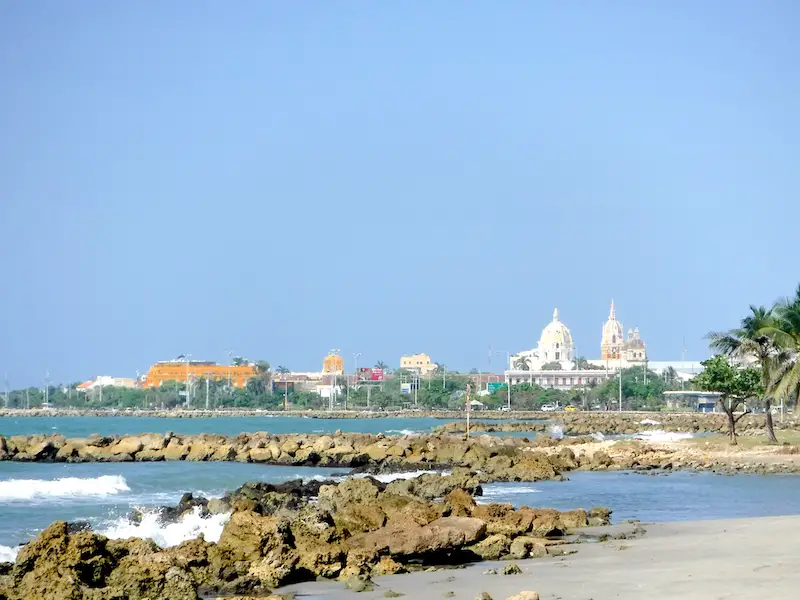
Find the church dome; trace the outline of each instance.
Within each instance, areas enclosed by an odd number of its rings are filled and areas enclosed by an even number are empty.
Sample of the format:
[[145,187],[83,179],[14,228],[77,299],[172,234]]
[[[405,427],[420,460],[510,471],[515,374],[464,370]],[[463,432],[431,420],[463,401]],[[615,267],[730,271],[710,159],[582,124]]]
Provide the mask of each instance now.
[[558,309],[554,310],[553,320],[543,329],[539,344],[554,347],[557,343],[562,347],[567,346],[571,347],[573,342],[569,328],[559,320]]
[[625,342],[623,326],[616,318],[615,305],[612,299],[608,320],[603,324],[601,343],[601,355],[603,359],[614,359],[619,358],[621,348]]
[[543,362],[560,361],[571,361],[573,358],[573,342],[570,330],[566,325],[559,320],[558,309],[556,308],[554,312],[553,319],[543,330],[539,342],[539,357]]

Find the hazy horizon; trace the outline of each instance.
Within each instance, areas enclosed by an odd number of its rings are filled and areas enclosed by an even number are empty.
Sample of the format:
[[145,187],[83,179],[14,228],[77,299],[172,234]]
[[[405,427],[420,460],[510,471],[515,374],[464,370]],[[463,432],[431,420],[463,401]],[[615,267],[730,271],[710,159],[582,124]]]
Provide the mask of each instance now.
[[44,381],[69,382],[101,375],[128,376],[180,354],[225,363],[229,352],[302,371],[318,370],[327,351],[339,348],[350,370],[356,351],[363,367],[380,360],[396,368],[401,354],[424,352],[455,370],[488,369],[488,344],[497,352],[491,364],[505,363],[505,353],[533,348],[556,306],[582,357],[598,358],[601,328],[613,297],[624,329],[639,327],[651,360],[680,360],[685,339],[687,361],[708,357],[706,333],[736,326],[750,304],[769,304],[796,289],[800,175],[796,167],[800,131],[797,23],[800,5],[789,0],[758,3],[742,0],[670,3],[615,2],[567,4],[554,1],[454,4],[442,3],[149,3],[44,0],[0,3],[0,205],[2,272],[0,311],[0,374],[14,389]]

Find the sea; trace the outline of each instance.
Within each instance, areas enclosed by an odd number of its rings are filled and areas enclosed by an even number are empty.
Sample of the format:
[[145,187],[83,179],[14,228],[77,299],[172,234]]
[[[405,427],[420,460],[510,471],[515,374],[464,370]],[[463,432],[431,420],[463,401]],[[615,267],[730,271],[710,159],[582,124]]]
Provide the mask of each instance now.
[[[225,416],[205,418],[187,418],[124,416],[110,416],[106,417],[82,416],[0,417],[0,436],[27,435],[46,433],[59,433],[67,437],[85,437],[93,434],[114,435],[173,432],[179,434],[217,434],[234,436],[240,433],[261,431],[273,434],[300,433],[321,433],[330,434],[338,431],[356,433],[383,433],[391,435],[422,433],[430,433],[434,428],[459,419],[427,417],[344,418],[336,419],[290,416],[266,416],[238,417]],[[508,420],[506,422],[543,422],[531,420]],[[497,420],[479,419],[484,422],[501,422]]]
[[[88,521],[93,529],[111,538],[148,537],[163,546],[172,546],[202,533],[209,542],[218,539],[229,515],[201,518],[197,512],[175,524],[163,525],[158,518],[158,506],[174,505],[185,492],[216,498],[248,481],[280,482],[295,479],[323,479],[344,477],[343,469],[274,466],[257,464],[208,462],[107,463],[63,464],[0,462],[0,562],[13,560],[19,545],[28,541],[55,520]],[[562,510],[603,506],[613,509],[614,522],[632,519],[653,522],[787,515],[800,513],[800,477],[792,475],[720,475],[705,473],[640,474],[631,472],[571,472],[567,481],[486,484],[480,502],[508,502],[516,506],[547,507]],[[248,418],[168,419],[144,417],[38,417],[0,420],[0,435],[59,432],[70,437],[98,434],[164,432],[237,434],[242,431],[267,431],[275,433],[353,431],[396,433],[424,433],[443,422],[437,419],[358,419]],[[143,510],[145,517],[136,526],[126,517],[133,509]],[[416,476],[420,471],[380,476],[386,482],[393,478]]]

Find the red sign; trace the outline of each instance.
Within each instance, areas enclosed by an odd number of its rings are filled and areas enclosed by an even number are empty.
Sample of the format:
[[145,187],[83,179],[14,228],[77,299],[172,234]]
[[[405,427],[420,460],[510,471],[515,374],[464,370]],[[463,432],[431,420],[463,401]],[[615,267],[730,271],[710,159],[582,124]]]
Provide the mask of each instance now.
[[379,368],[373,368],[371,370],[370,381],[384,381],[384,373],[383,369]]

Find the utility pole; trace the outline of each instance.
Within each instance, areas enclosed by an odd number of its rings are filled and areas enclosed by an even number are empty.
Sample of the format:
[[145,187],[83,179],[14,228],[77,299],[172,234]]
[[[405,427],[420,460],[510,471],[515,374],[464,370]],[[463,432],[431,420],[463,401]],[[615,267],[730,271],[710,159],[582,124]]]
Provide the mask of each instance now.
[[619,411],[622,412],[622,365],[620,360],[619,373]]
[[417,396],[420,379],[420,374],[419,370],[414,372],[414,376],[412,385],[414,385],[414,404],[416,407],[418,403]]
[[206,411],[208,411],[210,407],[210,378],[209,373],[206,373],[206,398],[205,407]]
[[469,383],[466,386],[466,437],[469,438],[470,430],[470,412],[471,406],[470,395],[471,387]]
[[185,357],[186,365],[186,408],[191,408],[191,392],[189,374],[190,360],[191,354],[187,354]]
[[29,394],[30,388],[26,388],[26,407],[29,411],[30,407],[30,401]]

